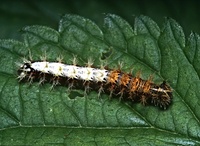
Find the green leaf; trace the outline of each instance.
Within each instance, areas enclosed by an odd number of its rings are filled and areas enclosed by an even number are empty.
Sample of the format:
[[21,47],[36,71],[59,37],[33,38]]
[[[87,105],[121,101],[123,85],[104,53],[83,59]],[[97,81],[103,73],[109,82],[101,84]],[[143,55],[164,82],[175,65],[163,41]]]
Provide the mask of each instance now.
[[[89,19],[76,15],[67,14],[63,16],[60,21],[58,31],[45,26],[28,26],[22,29],[24,43],[11,40],[0,40],[0,47],[0,145],[28,145],[32,144],[37,145],[57,145],[61,144],[76,145],[200,145],[200,131],[200,114],[199,91],[200,85],[199,76],[200,72],[199,63],[199,35],[194,33],[186,40],[181,26],[170,18],[166,18],[164,23],[161,28],[150,18],[146,16],[140,16],[135,18],[134,26],[131,26],[127,21],[116,15],[112,14],[105,15],[104,24],[101,28]],[[103,93],[99,100],[97,91],[91,91],[86,97],[83,90],[75,89],[70,92],[63,86],[58,86],[50,91],[51,84],[47,84],[40,86],[36,83],[19,83],[16,78],[17,76],[17,69],[16,62],[22,62],[23,57],[29,59],[38,60],[46,54],[48,60],[53,61],[62,54],[63,62],[72,64],[73,56],[76,56],[79,65],[86,65],[88,58],[94,59],[94,66],[100,67],[102,64],[106,64],[111,68],[116,68],[119,62],[123,62],[122,71],[129,72],[132,68],[134,76],[141,70],[143,80],[153,74],[154,80],[158,84],[164,80],[168,82],[173,89],[173,103],[168,110],[163,111],[151,106],[143,106],[140,104],[133,104],[126,102],[121,102],[117,99],[113,99],[109,100],[109,95]]]

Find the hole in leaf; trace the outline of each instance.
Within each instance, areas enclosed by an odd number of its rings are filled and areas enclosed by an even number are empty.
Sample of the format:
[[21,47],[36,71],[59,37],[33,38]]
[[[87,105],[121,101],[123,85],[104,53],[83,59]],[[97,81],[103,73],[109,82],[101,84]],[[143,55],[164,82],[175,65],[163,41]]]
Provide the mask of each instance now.
[[107,60],[105,59],[109,58],[109,55],[110,57],[112,53],[112,49],[110,47],[108,50],[102,53],[101,58],[103,60]]
[[77,91],[71,91],[69,95],[70,100],[71,99],[74,99],[78,97],[84,97],[84,95]]

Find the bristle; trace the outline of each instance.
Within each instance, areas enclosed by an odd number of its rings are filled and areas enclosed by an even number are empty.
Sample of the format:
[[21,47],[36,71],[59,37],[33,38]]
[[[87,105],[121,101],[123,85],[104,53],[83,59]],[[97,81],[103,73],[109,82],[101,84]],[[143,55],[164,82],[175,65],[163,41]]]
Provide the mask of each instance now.
[[63,59],[63,56],[61,54],[56,60],[60,63],[62,63]]
[[75,67],[77,65],[78,61],[77,62],[77,58],[74,54],[73,56],[72,63]]
[[123,66],[123,62],[119,61],[118,62],[118,70],[121,70]]
[[87,63],[86,64],[87,67],[92,67],[94,61],[90,58],[89,58]]
[[44,55],[39,57],[41,58],[40,59],[45,62],[46,62],[47,58],[46,50],[45,52],[44,50]]

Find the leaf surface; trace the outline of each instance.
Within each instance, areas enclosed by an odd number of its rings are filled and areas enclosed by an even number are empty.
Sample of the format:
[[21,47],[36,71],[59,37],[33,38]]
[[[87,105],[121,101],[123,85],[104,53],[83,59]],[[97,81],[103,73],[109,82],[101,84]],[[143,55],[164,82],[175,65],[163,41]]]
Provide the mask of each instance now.
[[[199,138],[200,128],[199,124],[200,115],[199,90],[200,85],[199,78],[199,34],[192,33],[188,39],[185,39],[184,32],[178,23],[167,17],[161,29],[151,18],[144,16],[136,17],[134,26],[131,26],[127,21],[116,15],[112,14],[106,14],[103,27],[98,26],[92,21],[77,15],[72,15],[68,14],[63,16],[59,23],[59,27],[58,31],[48,27],[35,25],[26,27],[22,29],[24,42],[20,42],[11,40],[1,40],[0,43],[0,109],[0,144],[5,145],[17,144],[18,145],[27,145],[32,144],[39,145],[43,144],[96,145],[197,145],[200,143]],[[109,101],[109,95],[103,93],[100,99],[98,99],[98,92],[92,90],[86,97],[83,90],[75,89],[69,92],[66,87],[58,86],[50,91],[51,84],[46,84],[40,87],[37,82],[30,85],[27,83],[19,83],[16,78],[17,76],[17,69],[15,62],[22,62],[22,57],[38,60],[46,54],[47,60],[55,61],[58,56],[62,55],[64,63],[71,64],[75,55],[79,65],[85,65],[90,57],[94,62],[94,66],[99,67],[104,63],[111,68],[118,68],[118,62],[123,62],[122,71],[129,72],[132,68],[134,76],[140,71],[143,79],[148,79],[153,74],[155,82],[159,84],[165,79],[173,89],[173,103],[168,110],[163,111],[151,106],[143,106],[140,104],[133,104],[126,102],[119,102],[119,99],[114,98]]]

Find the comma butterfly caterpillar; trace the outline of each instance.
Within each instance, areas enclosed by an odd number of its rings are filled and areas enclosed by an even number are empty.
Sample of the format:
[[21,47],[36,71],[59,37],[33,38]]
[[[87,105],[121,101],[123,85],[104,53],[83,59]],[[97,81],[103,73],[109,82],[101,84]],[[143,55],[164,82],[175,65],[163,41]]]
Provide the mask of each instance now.
[[132,74],[123,72],[119,69],[105,69],[104,67],[100,68],[93,68],[90,62],[86,67],[81,66],[77,66],[75,62],[73,65],[64,64],[60,61],[56,62],[38,61],[31,61],[25,60],[23,64],[21,64],[18,70],[18,74],[19,74],[18,78],[21,82],[23,80],[31,82],[34,81],[39,81],[40,84],[45,82],[49,82],[53,84],[52,87],[53,87],[59,84],[65,86],[72,88],[76,87],[77,88],[85,89],[87,93],[89,89],[97,90],[99,92],[99,96],[103,92],[109,93],[110,95],[119,96],[120,98],[127,99],[133,102],[140,102],[144,105],[148,104],[151,105],[157,106],[162,109],[166,109],[171,104],[172,100],[172,90],[168,84],[164,81],[160,84],[156,84],[152,82],[152,76],[147,80],[141,79],[139,74],[133,77]]

